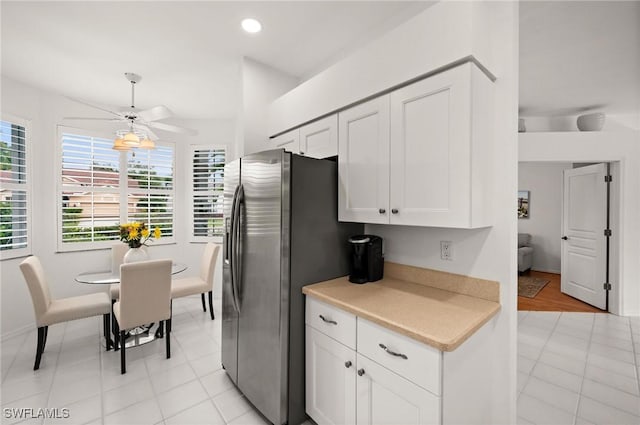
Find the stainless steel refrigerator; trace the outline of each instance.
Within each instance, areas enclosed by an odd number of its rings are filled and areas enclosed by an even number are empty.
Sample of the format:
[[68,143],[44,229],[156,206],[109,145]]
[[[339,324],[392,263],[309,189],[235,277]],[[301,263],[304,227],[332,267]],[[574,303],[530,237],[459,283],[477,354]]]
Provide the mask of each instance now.
[[321,160],[298,156],[282,150],[272,150],[249,155],[225,165],[224,206],[225,233],[223,257],[222,363],[229,377],[252,404],[273,424],[299,424],[305,420],[304,359],[304,299],[300,289],[305,285],[346,275],[349,271],[349,255],[348,236],[363,233],[363,224],[339,223],[337,219],[337,164],[330,160]]

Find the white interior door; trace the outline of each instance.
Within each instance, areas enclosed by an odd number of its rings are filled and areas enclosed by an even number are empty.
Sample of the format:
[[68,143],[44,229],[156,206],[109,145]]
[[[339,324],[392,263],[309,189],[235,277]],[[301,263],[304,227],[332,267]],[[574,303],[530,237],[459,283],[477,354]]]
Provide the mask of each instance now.
[[603,285],[606,281],[606,237],[603,232],[606,228],[607,195],[605,177],[607,173],[606,164],[598,164],[564,171],[563,218],[563,235],[561,261],[561,291],[571,296],[601,309],[606,309],[606,292]]

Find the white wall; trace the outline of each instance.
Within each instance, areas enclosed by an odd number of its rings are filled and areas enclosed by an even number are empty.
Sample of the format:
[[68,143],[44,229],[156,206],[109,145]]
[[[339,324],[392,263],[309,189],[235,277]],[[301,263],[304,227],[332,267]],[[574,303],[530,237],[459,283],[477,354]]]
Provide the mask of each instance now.
[[[517,187],[518,2],[442,2],[426,10],[423,14],[394,30],[393,34],[411,34],[410,38],[381,37],[351,56],[307,81],[275,102],[270,108],[270,129],[279,129],[298,124],[307,117],[330,112],[326,108],[346,106],[348,96],[367,95],[370,88],[390,83],[389,78],[404,75],[410,78],[420,74],[426,62],[436,66],[444,64],[436,62],[449,54],[454,57],[463,51],[470,53],[467,35],[476,34],[471,44],[487,48],[485,58],[498,78],[495,84],[494,158],[492,194],[496,213],[494,227],[476,230],[463,230],[415,227],[367,225],[367,231],[384,237],[386,260],[452,272],[498,281],[500,285],[500,301],[502,308],[498,316],[487,325],[490,329],[491,358],[487,359],[486,367],[491,377],[486,384],[486,390],[478,395],[489,408],[490,416],[485,423],[500,424],[515,424],[516,372],[516,331],[517,323],[516,244],[517,220],[514,211]],[[454,261],[440,261],[440,240],[453,241]],[[416,48],[415,55],[408,66],[396,56],[398,50]],[[441,30],[439,36],[426,41],[436,28]],[[449,40],[464,41],[450,46]],[[404,82],[396,79],[391,85]],[[422,63],[418,68],[412,67],[417,63]]]
[[[560,116],[549,117],[547,116],[521,116],[525,121],[526,132],[551,132],[574,131],[579,131],[577,127],[577,117],[583,114],[576,114],[578,115]],[[605,110],[600,112],[605,112],[606,116],[602,131],[613,131],[640,130],[640,114],[636,113],[631,113],[623,114],[619,113],[615,114],[607,114]]]
[[275,101],[269,108],[269,135],[280,133],[348,105],[463,58],[472,55],[492,72],[494,60],[486,34],[490,32],[487,13],[489,9],[480,1],[457,1],[453,2],[437,2],[426,10],[313,77]]
[[534,249],[532,269],[545,272],[560,273],[561,260],[562,204],[563,170],[572,168],[572,164],[567,162],[549,163],[538,163],[520,162],[518,173],[518,190],[528,190],[530,194],[530,218],[518,220],[518,232],[532,234],[531,244]]
[[242,105],[241,126],[243,133],[239,135],[242,139],[243,152],[240,156],[267,149],[268,133],[267,106],[275,99],[293,88],[299,83],[299,79],[256,61],[245,57],[242,62]]
[[[73,278],[82,271],[95,270],[107,270],[110,266],[110,255],[108,250],[96,250],[81,252],[56,253],[56,161],[57,127],[63,116],[95,116],[94,111],[70,101],[58,95],[42,91],[3,77],[2,81],[1,107],[3,112],[31,121],[33,198],[32,205],[32,253],[40,257],[49,279],[52,294],[55,298],[98,291],[104,289],[76,283]],[[197,274],[203,245],[188,243],[188,228],[190,203],[188,185],[189,158],[188,144],[229,144],[232,151],[235,131],[233,120],[188,120],[184,121],[174,120],[174,123],[196,128],[201,133],[197,136],[176,136],[176,167],[175,171],[176,193],[175,213],[176,233],[176,244],[149,248],[152,258],[170,257],[179,262],[185,263],[190,267],[183,275]],[[21,259],[0,261],[1,326],[0,331],[3,338],[35,325],[31,300],[18,266]],[[214,287],[216,296],[220,297],[221,267],[218,262]],[[114,129],[93,125],[91,129],[104,131],[109,135]]]
[[614,180],[614,190],[619,193],[619,210],[615,215],[620,228],[615,231],[612,240],[614,252],[618,257],[617,268],[619,275],[616,280],[612,280],[613,290],[611,294],[611,312],[625,316],[640,315],[640,222],[638,213],[640,206],[640,131],[626,131],[602,132],[575,132],[523,133],[519,134],[519,161],[525,162],[536,161],[558,161],[591,162],[616,161],[614,172],[620,175],[619,181]]

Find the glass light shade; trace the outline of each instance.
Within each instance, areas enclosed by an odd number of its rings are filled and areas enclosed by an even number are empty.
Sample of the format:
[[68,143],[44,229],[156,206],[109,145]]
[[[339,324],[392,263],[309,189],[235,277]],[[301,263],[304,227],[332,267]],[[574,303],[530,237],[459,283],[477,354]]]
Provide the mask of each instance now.
[[112,149],[122,151],[127,151],[131,149],[131,147],[126,145],[124,142],[125,141],[121,138],[116,138],[112,147]]
[[139,148],[144,149],[155,149],[155,142],[147,138],[144,138],[140,143]]
[[132,132],[128,132],[130,133],[125,134],[123,138],[123,141],[124,145],[129,146],[136,147],[140,145],[140,138],[135,134]]

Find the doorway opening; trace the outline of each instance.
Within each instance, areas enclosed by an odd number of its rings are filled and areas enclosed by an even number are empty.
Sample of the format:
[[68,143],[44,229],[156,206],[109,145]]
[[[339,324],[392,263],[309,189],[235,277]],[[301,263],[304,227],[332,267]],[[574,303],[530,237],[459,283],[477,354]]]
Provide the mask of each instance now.
[[526,193],[526,201],[518,200],[518,257],[519,285],[518,310],[584,312],[608,312],[617,310],[618,252],[617,246],[619,239],[616,233],[620,200],[618,188],[614,183],[619,172],[619,163],[593,162],[587,163],[565,162],[519,162],[519,193]]

